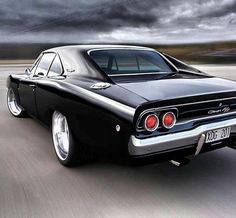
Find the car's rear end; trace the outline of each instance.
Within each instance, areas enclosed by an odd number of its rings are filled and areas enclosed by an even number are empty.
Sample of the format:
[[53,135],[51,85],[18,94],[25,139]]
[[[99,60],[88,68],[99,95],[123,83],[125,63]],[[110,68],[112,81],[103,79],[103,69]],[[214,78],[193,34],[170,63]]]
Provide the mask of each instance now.
[[220,92],[222,93],[209,94],[165,100],[161,101],[147,103],[142,105],[137,108],[134,119],[135,133],[130,137],[129,146],[129,153],[131,157],[135,159],[154,158],[157,160],[164,160],[179,159],[189,155],[194,156],[200,153],[224,147],[225,146],[235,146],[236,142],[236,92]]
[[133,120],[133,132],[130,137],[128,144],[128,148],[129,156],[133,159],[143,160],[151,157],[157,160],[165,160],[178,159],[189,155],[194,156],[200,153],[220,148],[226,146],[234,146],[236,138],[236,82],[218,78],[208,75],[181,62],[169,56],[161,54],[151,49],[126,47],[127,48],[111,48],[91,50],[88,53],[101,74],[107,75],[112,82],[120,89],[127,91],[127,96],[122,96],[122,102],[130,98],[128,96],[132,94],[132,101],[134,101],[133,97],[142,98],[144,102],[136,106],[135,113]]

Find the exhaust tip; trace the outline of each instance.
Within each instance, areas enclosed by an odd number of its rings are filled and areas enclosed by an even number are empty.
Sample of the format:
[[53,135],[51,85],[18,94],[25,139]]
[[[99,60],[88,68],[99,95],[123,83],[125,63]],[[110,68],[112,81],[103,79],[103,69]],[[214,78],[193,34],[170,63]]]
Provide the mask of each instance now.
[[170,164],[171,163],[176,166],[178,167],[186,165],[191,162],[190,161],[190,160],[186,158],[182,158],[180,159],[170,160]]

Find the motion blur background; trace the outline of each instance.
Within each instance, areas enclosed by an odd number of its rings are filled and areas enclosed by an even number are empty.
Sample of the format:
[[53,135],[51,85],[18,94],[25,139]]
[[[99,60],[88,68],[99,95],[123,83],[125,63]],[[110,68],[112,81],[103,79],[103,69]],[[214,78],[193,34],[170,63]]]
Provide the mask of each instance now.
[[0,6],[0,57],[1,63],[7,63],[14,59],[14,62],[31,62],[42,50],[56,46],[70,44],[101,43],[113,43],[138,44],[150,46],[175,56],[190,63],[236,63],[236,0],[167,0],[163,1],[153,0],[115,0],[111,1],[107,0],[23,0],[19,1],[11,0],[1,0]]
[[197,68],[213,75],[236,80],[236,0],[126,0],[0,0],[0,218],[54,217],[58,218],[81,217],[102,217],[106,218],[149,217],[171,218],[175,217],[188,218],[230,217],[235,218],[236,210],[236,193],[235,189],[236,173],[236,152],[228,147],[197,156],[189,165],[177,169],[169,163],[154,164],[136,168],[107,161],[99,161],[72,169],[63,168],[58,162],[53,150],[50,131],[32,119],[16,119],[9,114],[6,105],[6,78],[13,73],[22,73],[41,51],[51,47],[70,44],[95,43],[114,43],[147,45],[163,51],[191,64],[197,65]]

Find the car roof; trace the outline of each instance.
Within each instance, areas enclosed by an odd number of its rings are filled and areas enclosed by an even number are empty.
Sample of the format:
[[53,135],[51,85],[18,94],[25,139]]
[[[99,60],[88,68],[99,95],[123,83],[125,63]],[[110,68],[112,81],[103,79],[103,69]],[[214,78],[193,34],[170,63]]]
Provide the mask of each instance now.
[[73,50],[82,51],[97,49],[132,49],[141,49],[150,50],[154,50],[154,49],[147,47],[142,46],[124,45],[105,44],[104,44],[86,44],[82,45],[74,45],[62,46],[48,49],[43,52],[58,52],[62,53],[64,51],[69,51]]
[[88,44],[90,45],[73,45],[57,47],[46,50],[42,53],[53,52],[59,54],[61,62],[63,65],[64,70],[64,74],[71,74],[69,75],[75,74],[87,77],[96,78],[106,81],[109,77],[91,62],[92,61],[85,57],[89,55],[86,53],[92,50],[107,49],[129,49],[150,50],[155,50],[150,48],[141,46],[119,45],[94,45]]

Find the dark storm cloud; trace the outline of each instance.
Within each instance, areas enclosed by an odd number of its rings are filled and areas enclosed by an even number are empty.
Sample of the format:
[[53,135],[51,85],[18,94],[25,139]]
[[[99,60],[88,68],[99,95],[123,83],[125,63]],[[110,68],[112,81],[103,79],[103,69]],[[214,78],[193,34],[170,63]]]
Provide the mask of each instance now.
[[8,0],[1,0],[0,15],[1,26],[0,27],[0,41],[23,41],[46,42],[72,42],[121,41],[161,43],[221,40],[222,38],[226,40],[235,39],[236,21],[236,0],[224,0],[220,1],[214,0],[167,0],[163,1],[147,0],[128,0],[124,1],[94,0],[53,0],[49,1],[43,0],[24,0],[20,1]]
[[[138,1],[133,0],[129,1],[115,1],[111,3],[106,1],[102,1],[102,4],[95,3],[85,6],[82,1],[81,4],[72,1],[72,6],[65,9],[64,5],[60,4],[52,3],[46,5],[42,3],[35,4],[31,11],[37,12],[34,16],[32,13],[24,13],[22,17],[26,22],[20,27],[24,31],[54,31],[60,29],[75,29],[78,31],[111,31],[116,28],[129,26],[133,27],[149,25],[155,23],[157,19],[156,15],[152,12],[150,4],[143,4]],[[11,24],[15,21],[14,17],[9,19]],[[47,13],[40,11],[46,9]],[[151,10],[147,15],[146,10]]]
[[214,10],[210,11],[203,15],[203,16],[207,18],[214,17],[221,17],[231,13],[235,13],[236,11],[236,2],[234,1],[232,1],[227,4],[226,4],[219,8],[218,7]]

